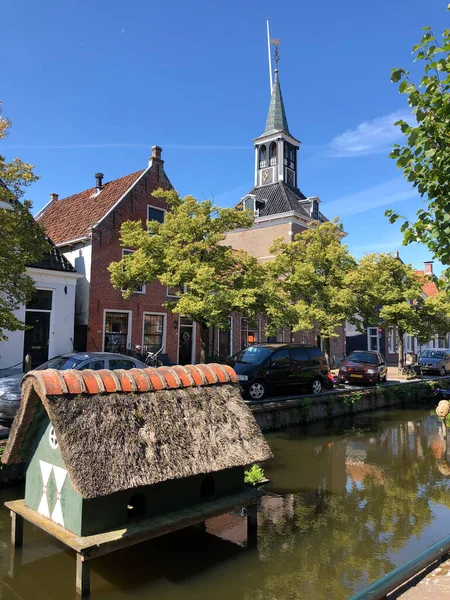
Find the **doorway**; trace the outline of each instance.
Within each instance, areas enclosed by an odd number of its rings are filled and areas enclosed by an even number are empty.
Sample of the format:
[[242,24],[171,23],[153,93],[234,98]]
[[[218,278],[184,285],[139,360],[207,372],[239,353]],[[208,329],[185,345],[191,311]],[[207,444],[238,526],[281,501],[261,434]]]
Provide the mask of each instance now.
[[25,323],[30,329],[25,330],[24,341],[24,359],[29,353],[31,356],[31,368],[34,369],[48,360],[49,356],[49,344],[50,322],[50,312],[26,311]]
[[178,361],[180,365],[192,364],[194,361],[193,353],[194,345],[194,322],[182,317],[180,320],[179,339],[179,361]]

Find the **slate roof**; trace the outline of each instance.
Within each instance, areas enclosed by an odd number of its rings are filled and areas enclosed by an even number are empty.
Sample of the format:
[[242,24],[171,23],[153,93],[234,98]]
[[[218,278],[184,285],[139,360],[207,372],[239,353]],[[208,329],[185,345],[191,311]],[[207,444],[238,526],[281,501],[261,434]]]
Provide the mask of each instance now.
[[76,270],[73,266],[60,251],[50,239],[46,239],[51,248],[50,252],[46,253],[40,261],[36,263],[27,266],[31,267],[50,270],[54,271],[71,272],[76,272]]
[[279,182],[268,185],[255,187],[247,194],[255,196],[257,201],[264,202],[264,206],[259,209],[259,217],[267,216],[294,211],[300,215],[305,217],[310,218],[310,210],[311,200],[306,198],[302,192],[298,188],[294,189],[283,182]]
[[96,194],[95,187],[56,201],[47,208],[37,219],[40,224],[55,244],[59,244],[89,235],[93,226],[114,206],[123,195],[137,180],[143,174],[144,169],[104,184],[100,193]]

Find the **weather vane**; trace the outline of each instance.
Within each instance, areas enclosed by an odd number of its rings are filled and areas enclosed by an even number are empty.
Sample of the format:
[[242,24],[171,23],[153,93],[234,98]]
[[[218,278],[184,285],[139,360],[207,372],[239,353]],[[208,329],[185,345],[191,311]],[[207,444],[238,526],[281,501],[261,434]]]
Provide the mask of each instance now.
[[279,50],[279,42],[280,44],[279,38],[271,38],[269,42],[275,46],[274,54],[273,55],[273,59],[275,63],[275,69],[278,70],[278,65],[280,57]]

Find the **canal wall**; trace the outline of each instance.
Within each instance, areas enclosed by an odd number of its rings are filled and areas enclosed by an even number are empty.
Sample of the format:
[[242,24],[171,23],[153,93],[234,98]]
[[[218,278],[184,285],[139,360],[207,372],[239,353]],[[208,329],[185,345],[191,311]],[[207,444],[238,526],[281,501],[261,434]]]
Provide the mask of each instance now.
[[[278,430],[296,425],[343,416],[366,411],[372,411],[422,400],[431,395],[438,382],[441,388],[450,388],[450,378],[440,378],[436,380],[418,381],[405,382],[363,389],[335,391],[317,396],[313,395],[272,401],[250,405],[251,409],[256,420],[263,432]],[[435,401],[430,398],[430,403]]]

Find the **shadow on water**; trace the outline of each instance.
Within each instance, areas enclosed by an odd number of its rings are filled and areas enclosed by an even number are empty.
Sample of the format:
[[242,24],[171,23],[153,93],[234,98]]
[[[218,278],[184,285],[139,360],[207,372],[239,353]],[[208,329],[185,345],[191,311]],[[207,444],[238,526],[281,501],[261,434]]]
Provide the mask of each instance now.
[[[390,410],[361,414],[331,422],[322,422],[267,435],[275,457],[265,467],[271,482],[259,510],[259,533],[258,552],[245,549],[245,517],[238,514],[226,515],[207,522],[206,529],[190,528],[95,560],[92,564],[92,599],[153,598],[157,600],[226,600],[232,599],[253,600],[343,600],[449,533],[446,523],[450,522],[450,453],[443,438],[439,422],[430,409],[411,406],[406,410]],[[0,552],[3,599],[22,598],[26,600],[73,598],[75,567],[74,556],[41,532],[29,526],[25,528],[23,562],[13,581],[6,575],[9,549],[9,516],[4,508],[0,513]],[[0,492],[0,501],[21,496],[21,491]]]

